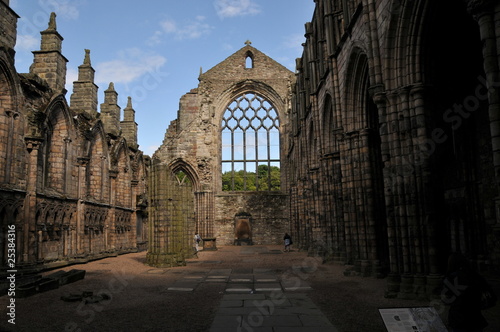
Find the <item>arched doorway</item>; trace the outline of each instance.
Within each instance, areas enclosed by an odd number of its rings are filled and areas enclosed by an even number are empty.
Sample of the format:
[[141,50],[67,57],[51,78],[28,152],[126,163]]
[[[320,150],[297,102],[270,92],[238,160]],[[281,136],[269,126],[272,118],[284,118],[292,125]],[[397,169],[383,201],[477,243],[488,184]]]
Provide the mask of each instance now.
[[241,212],[236,214],[234,220],[234,229],[235,237],[234,244],[237,245],[243,245],[241,244],[251,245],[253,244],[252,239],[252,234],[251,215],[245,212]]

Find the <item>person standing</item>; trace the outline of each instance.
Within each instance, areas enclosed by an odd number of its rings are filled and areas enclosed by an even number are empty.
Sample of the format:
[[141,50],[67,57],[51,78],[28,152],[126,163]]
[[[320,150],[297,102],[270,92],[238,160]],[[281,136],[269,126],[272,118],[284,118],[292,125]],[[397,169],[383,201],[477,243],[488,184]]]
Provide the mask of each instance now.
[[284,250],[285,252],[289,252],[290,250],[290,245],[292,244],[292,240],[290,235],[287,233],[285,233],[284,240]]
[[199,250],[199,243],[201,242],[201,238],[199,234],[196,232],[194,236],[194,239],[195,249],[197,253]]

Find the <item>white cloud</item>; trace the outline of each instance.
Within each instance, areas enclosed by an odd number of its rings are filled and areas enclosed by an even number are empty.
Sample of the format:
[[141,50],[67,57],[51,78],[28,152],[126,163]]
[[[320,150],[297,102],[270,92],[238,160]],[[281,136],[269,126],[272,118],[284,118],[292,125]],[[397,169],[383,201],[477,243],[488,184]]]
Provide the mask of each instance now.
[[212,29],[210,25],[204,22],[205,18],[200,16],[195,19],[197,20],[192,22],[188,22],[187,24],[176,30],[176,38],[181,39],[195,39],[205,35],[209,34]]
[[161,27],[163,32],[168,33],[174,33],[178,30],[176,22],[173,20],[168,19],[159,23]]
[[34,36],[30,35],[19,35],[18,34],[15,49],[16,47],[16,51],[33,51],[39,48],[40,48],[40,38],[35,38]]
[[152,37],[151,36],[147,42],[149,46],[160,44],[163,36],[167,34],[170,35],[174,35],[174,38],[178,40],[192,39],[196,39],[209,34],[213,28],[212,26],[205,22],[206,18],[203,16],[198,16],[193,20],[187,21],[183,24],[180,24],[174,20],[170,19],[167,19],[161,22],[160,23],[161,30],[155,31]]
[[157,45],[161,44],[163,33],[160,31],[155,31],[155,33],[146,41],[146,45],[151,47]]
[[255,3],[251,0],[215,0],[214,4],[217,14],[221,19],[229,17],[235,17],[240,16],[253,15],[257,14],[261,12],[259,5]]
[[45,11],[49,13],[51,12],[55,12],[57,16],[69,20],[74,20],[78,19],[79,15],[79,11],[78,7],[83,1],[53,0],[39,0],[38,3],[41,8]]
[[160,55],[154,54],[149,54],[137,48],[131,48],[120,52],[117,59],[100,63],[95,66],[96,70],[96,84],[102,83],[106,84],[110,82],[128,84],[138,79],[146,74],[158,72],[159,68],[163,66],[166,62],[166,58]]

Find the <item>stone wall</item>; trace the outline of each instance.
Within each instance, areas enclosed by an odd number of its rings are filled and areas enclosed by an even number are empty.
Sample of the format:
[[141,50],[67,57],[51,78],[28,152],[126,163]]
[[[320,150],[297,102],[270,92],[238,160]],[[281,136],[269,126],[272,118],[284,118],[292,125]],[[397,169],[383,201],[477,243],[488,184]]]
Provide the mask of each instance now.
[[215,210],[217,211],[214,224],[215,235],[218,244],[223,245],[231,245],[235,243],[235,222],[238,215],[245,215],[250,219],[251,231],[252,235],[251,239],[253,244],[282,244],[284,234],[289,231],[288,216],[286,205],[288,199],[287,195],[279,193],[276,194],[265,192],[257,194],[253,193],[225,194],[220,194],[215,197]]
[[[28,74],[17,73],[14,67],[14,44],[18,17],[8,6],[8,2],[0,1],[0,17],[4,33],[0,39],[0,235],[0,260],[7,262],[7,228],[16,227],[16,267],[20,270],[36,270],[80,262],[137,250],[137,229],[139,229],[141,244],[148,239],[144,235],[147,216],[145,212],[146,184],[149,159],[138,150],[136,142],[130,142],[116,133],[107,132],[97,112],[97,86],[93,83],[94,71],[90,63],[90,52],[86,50],[84,64],[79,67],[79,79],[74,90],[74,108],[67,103],[64,87],[66,76],[66,60],[61,53],[62,37],[57,30],[55,13],[50,16],[48,28],[42,33],[40,50],[34,52],[34,62]],[[137,127],[128,126],[127,138],[135,138]],[[127,117],[127,121],[134,122],[131,112]],[[114,109],[121,109],[115,104]]]
[[299,246],[354,267],[362,275],[389,275],[388,294],[404,297],[431,296],[439,274],[445,272],[447,256],[452,252],[461,251],[480,269],[499,269],[498,239],[499,233],[497,164],[498,106],[498,94],[491,89],[498,74],[497,46],[493,15],[500,9],[493,1],[445,2],[423,1],[316,1],[316,10],[311,22],[306,24],[306,41],[303,55],[297,62],[297,82],[294,89],[289,129],[286,133],[290,145],[285,159],[290,200],[291,232]]
[[[282,191],[272,192],[222,192],[221,168],[221,127],[222,117],[228,105],[236,98],[245,93],[256,93],[271,103],[278,114],[281,130],[287,126],[291,88],[294,81],[294,74],[252,46],[247,42],[245,46],[214,67],[205,72],[200,73],[199,85],[181,97],[177,119],[168,126],[162,146],[155,152],[153,159],[155,163],[166,165],[176,174],[186,174],[193,185],[194,211],[196,230],[203,237],[215,238],[219,245],[234,245],[235,217],[242,212],[249,216],[253,242],[259,244],[278,244],[288,228],[287,194]],[[281,155],[286,149],[286,141],[282,140]],[[249,67],[246,61],[249,57],[252,61]],[[154,216],[150,225],[154,228]],[[151,209],[156,209],[153,202]],[[282,171],[283,177],[286,172]]]

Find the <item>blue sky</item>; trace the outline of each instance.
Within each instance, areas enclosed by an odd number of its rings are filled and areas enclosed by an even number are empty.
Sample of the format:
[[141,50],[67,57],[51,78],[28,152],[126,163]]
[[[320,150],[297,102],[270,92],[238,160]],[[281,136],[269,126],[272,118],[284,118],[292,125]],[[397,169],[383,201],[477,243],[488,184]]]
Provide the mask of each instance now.
[[57,15],[57,29],[64,39],[62,49],[63,55],[68,59],[67,94],[68,103],[73,83],[77,78],[77,67],[83,63],[84,49],[90,49],[91,63],[96,72],[95,82],[99,87],[99,104],[103,102],[104,91],[112,81],[119,96],[119,104],[122,109],[126,106],[127,97],[131,95],[138,125],[138,141],[141,150],[150,156],[162,142],[169,123],[176,118],[181,96],[197,86],[200,67],[205,72],[244,46],[245,40],[250,40],[253,46],[294,72],[296,58],[301,57],[304,38],[304,24],[312,19],[314,8],[314,0],[145,0],[141,1],[119,0],[11,0],[10,5],[21,18],[18,22],[18,38],[16,48],[16,68],[20,73],[28,72],[33,59],[32,51],[40,50],[40,31],[47,29],[50,12],[54,11]]

